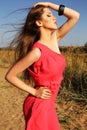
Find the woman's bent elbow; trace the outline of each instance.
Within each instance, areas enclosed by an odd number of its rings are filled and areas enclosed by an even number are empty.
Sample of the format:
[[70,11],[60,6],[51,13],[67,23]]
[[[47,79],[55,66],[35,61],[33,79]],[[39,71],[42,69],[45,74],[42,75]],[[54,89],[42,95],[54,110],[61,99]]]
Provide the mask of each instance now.
[[81,13],[77,12],[76,17],[77,20],[79,20],[80,16],[80,14]]
[[5,76],[5,79],[10,82],[11,76],[8,72]]

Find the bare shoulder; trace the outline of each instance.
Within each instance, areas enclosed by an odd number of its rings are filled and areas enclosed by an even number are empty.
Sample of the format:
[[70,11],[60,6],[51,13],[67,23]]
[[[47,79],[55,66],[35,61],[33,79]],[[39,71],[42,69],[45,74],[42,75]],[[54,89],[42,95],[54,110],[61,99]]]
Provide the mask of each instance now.
[[41,56],[41,52],[39,48],[35,47],[33,48],[32,48],[30,52],[27,54],[32,57],[33,57],[36,62],[40,57]]

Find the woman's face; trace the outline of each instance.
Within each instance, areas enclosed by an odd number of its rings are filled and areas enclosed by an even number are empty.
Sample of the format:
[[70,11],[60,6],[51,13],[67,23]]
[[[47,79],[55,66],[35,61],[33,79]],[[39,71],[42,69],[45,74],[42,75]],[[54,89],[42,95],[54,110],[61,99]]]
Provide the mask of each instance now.
[[44,8],[44,12],[42,16],[41,23],[42,21],[42,27],[50,30],[54,30],[57,29],[57,25],[56,18],[49,9],[50,8]]

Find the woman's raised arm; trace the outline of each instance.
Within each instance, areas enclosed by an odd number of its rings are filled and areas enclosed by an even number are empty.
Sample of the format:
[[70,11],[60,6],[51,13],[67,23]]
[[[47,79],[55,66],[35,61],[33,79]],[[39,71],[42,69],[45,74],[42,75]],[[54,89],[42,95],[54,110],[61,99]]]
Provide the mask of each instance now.
[[58,5],[53,3],[47,2],[38,2],[40,3],[36,3],[34,6],[38,5],[36,4],[41,4],[46,6],[47,7],[52,9],[58,12],[58,14],[65,16],[67,19],[66,21],[62,26],[58,27],[59,28],[55,31],[57,35],[57,39],[58,41],[62,39],[74,26],[78,21],[80,16],[79,12],[76,11],[63,5]]

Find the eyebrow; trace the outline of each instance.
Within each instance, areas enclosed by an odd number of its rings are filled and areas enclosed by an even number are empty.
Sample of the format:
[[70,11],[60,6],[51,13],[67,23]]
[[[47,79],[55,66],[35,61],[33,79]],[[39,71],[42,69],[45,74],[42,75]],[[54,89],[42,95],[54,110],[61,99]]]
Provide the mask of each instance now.
[[44,10],[46,13],[51,14],[52,14],[52,11],[50,10]]
[[53,13],[49,11],[49,12],[46,13],[52,14]]

